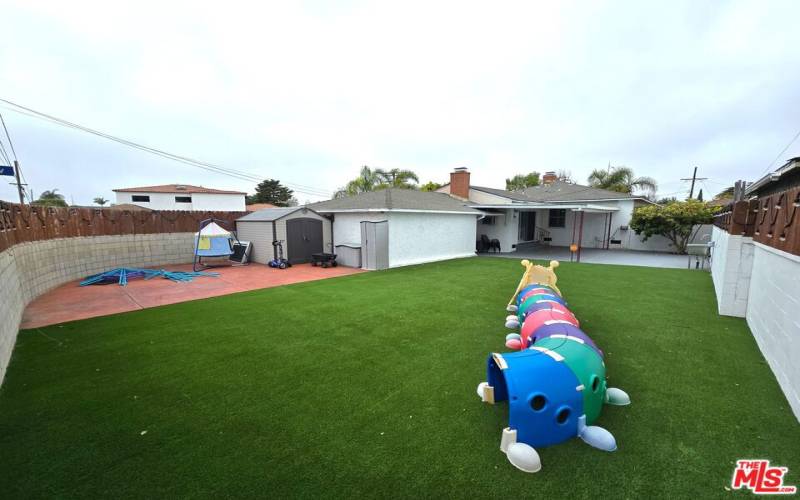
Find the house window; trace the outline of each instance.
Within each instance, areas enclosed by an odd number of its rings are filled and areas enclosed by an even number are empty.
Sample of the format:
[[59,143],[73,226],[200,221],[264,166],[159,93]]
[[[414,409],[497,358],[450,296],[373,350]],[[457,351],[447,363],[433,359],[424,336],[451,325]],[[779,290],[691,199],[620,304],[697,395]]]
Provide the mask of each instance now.
[[491,217],[487,216],[488,217],[485,217],[480,221],[482,225],[487,225],[492,226],[490,225],[495,225],[495,217]]
[[175,198],[175,202],[178,203],[190,203],[193,201],[192,200],[191,196],[176,196]]
[[549,227],[554,228],[564,228],[566,221],[566,209],[549,209]]
[[148,195],[132,195],[132,201],[135,202],[150,202],[150,196]]

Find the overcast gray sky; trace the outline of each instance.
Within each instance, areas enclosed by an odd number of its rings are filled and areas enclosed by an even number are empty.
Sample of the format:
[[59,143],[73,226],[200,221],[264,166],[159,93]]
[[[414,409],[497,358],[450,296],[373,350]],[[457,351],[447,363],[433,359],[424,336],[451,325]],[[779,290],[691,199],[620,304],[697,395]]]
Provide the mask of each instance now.
[[[222,2],[112,2],[1,0],[0,97],[68,120],[164,150],[329,193],[356,175],[360,165],[416,170],[422,181],[446,181],[453,167],[469,166],[475,184],[503,188],[505,177],[524,172],[567,169],[582,183],[592,169],[621,164],[660,181],[659,194],[685,196],[689,184],[679,181],[697,164],[705,193],[713,194],[739,178],[756,180],[800,127],[800,1],[529,2],[255,2],[248,7]],[[112,188],[177,182],[252,191],[255,184],[156,157],[1,107],[28,182],[36,194],[53,187],[78,204],[89,204],[96,195],[113,199]],[[1,199],[16,201],[16,190],[2,178]],[[800,139],[774,164],[800,154]],[[300,201],[321,199],[309,193],[296,193]]]

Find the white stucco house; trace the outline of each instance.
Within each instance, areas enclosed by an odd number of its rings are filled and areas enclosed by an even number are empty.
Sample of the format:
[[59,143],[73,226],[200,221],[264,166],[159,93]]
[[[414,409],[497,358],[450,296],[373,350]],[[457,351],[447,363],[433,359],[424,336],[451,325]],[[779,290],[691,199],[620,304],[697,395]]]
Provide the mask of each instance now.
[[222,190],[184,184],[169,184],[163,185],[114,189],[117,204],[132,204],[156,210],[235,211],[245,211],[245,192]]
[[[445,193],[427,192],[405,189],[386,189],[312,204],[307,207],[329,218],[332,222],[333,247],[340,253],[342,246],[360,249],[365,268],[380,269],[471,256],[475,255],[477,219],[485,215],[480,211],[466,206],[465,202]],[[376,252],[379,257],[370,259]]]
[[553,172],[548,172],[543,176],[542,184],[519,191],[511,191],[471,185],[469,171],[465,168],[457,168],[451,175],[451,182],[441,187],[438,191],[463,200],[468,207],[484,212],[485,216],[477,222],[477,237],[485,236],[489,239],[499,240],[502,252],[513,252],[520,246],[537,244],[567,247],[576,243],[582,248],[625,249],[659,251],[671,251],[670,241],[660,236],[653,236],[645,243],[629,227],[634,208],[652,203],[643,197],[559,181]]

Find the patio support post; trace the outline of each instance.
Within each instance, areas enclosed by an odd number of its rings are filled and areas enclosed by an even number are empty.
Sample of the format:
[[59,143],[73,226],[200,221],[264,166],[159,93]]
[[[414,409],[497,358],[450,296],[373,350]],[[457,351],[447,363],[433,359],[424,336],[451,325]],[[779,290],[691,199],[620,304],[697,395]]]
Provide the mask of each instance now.
[[579,233],[577,245],[577,262],[580,262],[581,251],[582,245],[582,235],[584,220],[585,211],[581,210],[580,215],[581,215],[580,220]]
[[[571,244],[575,244],[576,225],[577,221],[577,214],[574,210],[570,212],[574,213],[573,214],[573,228],[572,235]],[[573,253],[570,247],[570,262],[574,261],[573,260]]]
[[606,242],[605,249],[609,249],[610,247],[611,226],[612,220],[612,215],[613,214],[609,213],[607,215],[608,225]]

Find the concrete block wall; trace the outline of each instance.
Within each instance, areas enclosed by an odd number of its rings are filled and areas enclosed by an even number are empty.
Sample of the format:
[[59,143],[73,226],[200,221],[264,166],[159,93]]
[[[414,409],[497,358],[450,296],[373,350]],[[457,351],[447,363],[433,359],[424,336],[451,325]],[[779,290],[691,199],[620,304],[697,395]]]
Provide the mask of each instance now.
[[713,227],[712,239],[713,243],[711,270],[716,294],[719,314],[738,317],[746,317],[753,264],[754,243],[751,238],[738,235],[731,235],[717,227]]
[[28,303],[40,295],[61,284],[118,267],[148,267],[186,263],[192,260],[194,237],[193,233],[164,233],[157,234],[123,235],[65,238],[28,242],[17,244],[0,253],[0,384],[3,379],[9,362],[24,309]]
[[752,275],[746,313],[746,319],[752,333],[784,392],[795,415],[800,420],[800,343],[800,257],[756,242],[752,262]]

